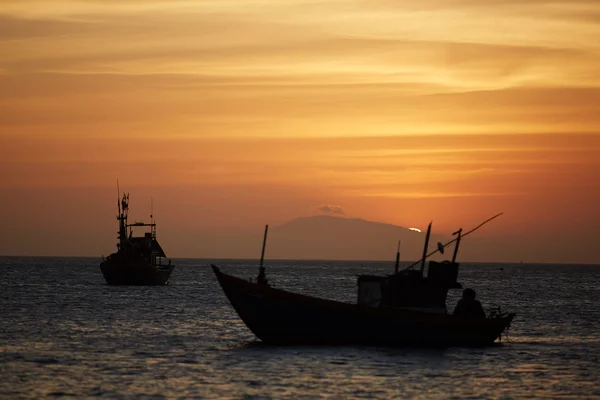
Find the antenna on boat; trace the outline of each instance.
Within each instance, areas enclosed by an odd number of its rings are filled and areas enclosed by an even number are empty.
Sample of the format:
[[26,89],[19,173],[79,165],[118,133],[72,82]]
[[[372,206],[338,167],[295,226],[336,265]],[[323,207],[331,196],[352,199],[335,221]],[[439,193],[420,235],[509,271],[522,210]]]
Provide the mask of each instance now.
[[259,273],[258,277],[257,278],[257,283],[260,284],[267,284],[266,274],[265,273],[265,269],[263,265],[264,260],[264,256],[266,244],[268,229],[268,223],[265,227],[263,242],[261,254]]
[[153,216],[153,198],[151,195],[151,204],[150,221],[150,225],[151,235],[153,239],[156,238],[156,227],[154,223]]
[[427,257],[427,253],[429,240],[431,231],[432,222],[430,222],[427,230],[424,248],[423,251],[423,255],[421,265],[421,274],[422,276],[424,271],[425,265],[425,261]]
[[400,252],[401,240],[399,240],[398,243],[396,256],[395,267],[395,273],[398,273],[399,266]]
[[117,178],[117,197],[118,213],[119,218],[121,213],[120,202],[120,194],[119,181]]

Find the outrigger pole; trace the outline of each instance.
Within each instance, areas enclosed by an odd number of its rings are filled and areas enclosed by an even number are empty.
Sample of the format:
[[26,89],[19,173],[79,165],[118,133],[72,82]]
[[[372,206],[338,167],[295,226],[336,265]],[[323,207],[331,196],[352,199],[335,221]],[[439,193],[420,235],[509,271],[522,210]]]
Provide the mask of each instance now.
[[[458,234],[458,236],[446,243],[442,247],[444,248],[455,242],[459,243],[461,238],[466,236],[474,232],[487,223],[504,214],[503,213],[499,213],[488,219],[484,221],[477,226],[466,233],[462,234],[462,229],[461,229],[453,234]],[[425,259],[440,251],[439,250],[439,247],[435,250],[426,255],[424,254],[423,258],[419,260],[408,266],[405,270],[411,268],[420,263],[425,264]],[[455,248],[455,253],[453,259],[454,260],[458,249]]]
[[259,274],[257,278],[257,283],[260,284],[267,284],[266,274],[265,273],[265,269],[263,265],[266,244],[268,229],[268,223],[265,227],[265,231],[264,233],[262,249],[260,263]]

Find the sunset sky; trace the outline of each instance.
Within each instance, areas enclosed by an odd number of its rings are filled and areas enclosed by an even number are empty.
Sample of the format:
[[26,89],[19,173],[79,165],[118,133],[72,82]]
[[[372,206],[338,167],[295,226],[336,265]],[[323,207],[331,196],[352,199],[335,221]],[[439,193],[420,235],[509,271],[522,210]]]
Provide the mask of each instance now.
[[600,3],[596,1],[487,0],[359,1],[175,0],[0,0],[0,255],[101,255],[115,250],[116,181],[131,194],[132,217],[147,218],[152,195],[161,243],[171,257],[215,257],[210,240],[231,241],[230,257],[255,256],[238,251],[234,237],[245,232],[261,232],[265,222],[275,226],[300,216],[313,215],[321,204],[336,206],[344,216],[425,229],[431,219],[437,232],[447,234],[460,227],[468,228],[499,212],[506,213],[479,234],[490,245],[487,261],[566,262],[600,263]]

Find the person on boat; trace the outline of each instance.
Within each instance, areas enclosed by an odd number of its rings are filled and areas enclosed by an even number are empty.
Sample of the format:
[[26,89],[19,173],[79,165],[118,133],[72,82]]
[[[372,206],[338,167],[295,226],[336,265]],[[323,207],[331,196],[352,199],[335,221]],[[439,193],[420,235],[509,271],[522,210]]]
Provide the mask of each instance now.
[[473,289],[468,288],[463,291],[463,297],[458,302],[454,310],[453,315],[459,317],[463,317],[481,319],[485,319],[486,315],[484,309],[479,301],[475,300],[476,294]]

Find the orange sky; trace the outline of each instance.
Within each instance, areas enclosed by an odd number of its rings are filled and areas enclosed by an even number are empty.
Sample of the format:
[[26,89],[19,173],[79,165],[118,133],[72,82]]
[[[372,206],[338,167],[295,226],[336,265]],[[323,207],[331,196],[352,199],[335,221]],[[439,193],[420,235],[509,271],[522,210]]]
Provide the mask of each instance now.
[[[339,205],[348,216],[423,228],[432,218],[438,231],[445,234],[460,226],[467,228],[502,210],[506,214],[480,234],[504,244],[502,251],[490,248],[489,260],[600,263],[596,245],[600,221],[600,4],[596,1],[495,1],[448,0],[402,1],[130,0],[26,1],[0,0],[0,192],[1,254],[62,255],[100,255],[114,250],[116,179],[131,193],[133,216],[146,217],[153,195],[161,240],[171,256],[212,257],[210,246],[196,245],[218,234],[222,238],[307,215],[319,204]],[[230,257],[249,257],[232,246]]]

